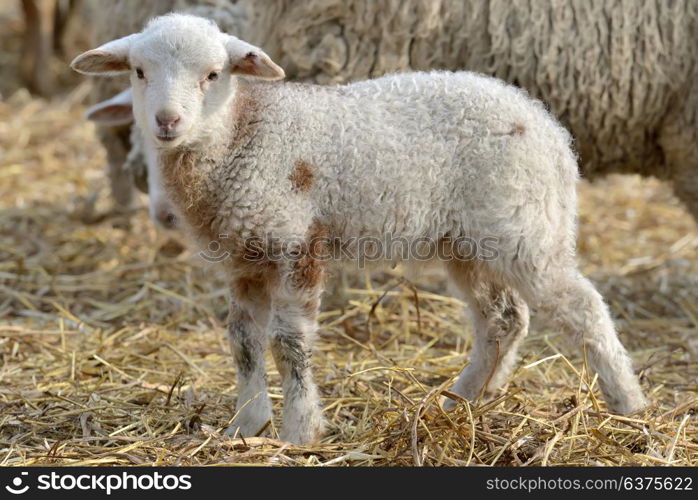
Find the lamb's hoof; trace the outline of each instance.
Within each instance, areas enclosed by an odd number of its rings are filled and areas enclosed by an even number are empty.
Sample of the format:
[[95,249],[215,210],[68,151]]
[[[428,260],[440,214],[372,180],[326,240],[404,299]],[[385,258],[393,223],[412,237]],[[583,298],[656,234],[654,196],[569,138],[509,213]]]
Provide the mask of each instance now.
[[268,425],[270,421],[270,419],[240,419],[236,418],[224,433],[227,435],[233,437],[254,437],[260,435]]
[[611,398],[607,398],[607,404],[610,412],[620,415],[629,415],[639,413],[647,409],[650,405],[649,401],[644,396],[641,392],[637,394],[627,395],[622,398],[615,399]]
[[283,425],[280,434],[280,440],[299,445],[305,445],[317,442],[323,435],[325,431],[325,422],[321,410],[317,408],[308,413],[302,415],[292,416],[285,415]]
[[271,403],[267,397],[258,403],[252,402],[240,410],[226,431],[226,435],[240,437],[253,437],[261,434],[268,425],[272,417]]
[[467,383],[462,384],[457,382],[449,391],[451,393],[461,398],[455,397],[444,396],[442,400],[442,408],[445,410],[453,410],[459,403],[463,404],[463,399],[471,402],[476,400],[479,394],[472,390],[466,390],[464,391],[458,387],[471,387],[475,384]]
[[[474,400],[466,396],[462,396],[463,399],[457,398],[444,397],[442,401],[442,408],[447,411],[455,409],[459,404],[459,402],[462,406],[466,402],[462,400],[464,399],[471,403]],[[471,404],[472,407],[472,403]]]
[[442,404],[443,409],[448,411],[449,410],[453,410],[457,405],[457,401],[448,397],[444,397]]

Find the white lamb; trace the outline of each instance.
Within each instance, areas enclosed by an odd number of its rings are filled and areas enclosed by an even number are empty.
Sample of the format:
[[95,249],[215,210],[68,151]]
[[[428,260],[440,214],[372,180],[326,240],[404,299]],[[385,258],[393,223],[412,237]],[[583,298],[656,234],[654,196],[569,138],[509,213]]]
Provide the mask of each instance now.
[[[437,247],[451,278],[466,296],[476,325],[473,357],[452,390],[470,399],[501,386],[513,365],[517,347],[528,328],[528,305],[546,313],[582,347],[611,408],[622,413],[634,412],[647,404],[626,353],[618,339],[608,309],[591,283],[578,272],[575,261],[575,225],[577,168],[568,133],[528,94],[495,79],[471,73],[408,73],[334,88],[267,81],[283,78],[284,72],[260,49],[220,31],[215,24],[202,18],[173,14],[153,19],[142,32],[116,40],[76,57],[72,68],[86,74],[110,74],[131,71],[135,120],[155,150],[167,192],[187,232],[203,247],[216,240],[231,257],[221,264],[230,280],[229,336],[238,368],[238,412],[231,429],[249,437],[262,429],[272,415],[266,389],[264,353],[268,341],[283,380],[285,400],[281,438],[298,443],[308,443],[319,437],[324,424],[310,367],[310,353],[328,254],[347,241],[351,249],[361,248],[362,239],[383,240],[388,236],[411,244],[430,242]],[[463,251],[463,241],[495,241],[495,256],[474,259]]]

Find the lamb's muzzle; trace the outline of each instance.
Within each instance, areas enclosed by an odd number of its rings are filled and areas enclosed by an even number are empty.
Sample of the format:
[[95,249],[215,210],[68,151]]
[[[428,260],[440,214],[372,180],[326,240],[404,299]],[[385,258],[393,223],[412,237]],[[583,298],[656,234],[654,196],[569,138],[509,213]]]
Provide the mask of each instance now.
[[[413,245],[426,241],[438,243],[449,276],[466,298],[475,322],[475,346],[471,360],[452,390],[472,400],[501,387],[515,362],[517,348],[527,331],[529,308],[544,312],[582,348],[611,407],[625,414],[641,409],[646,403],[629,359],[616,334],[608,309],[591,283],[578,272],[575,260],[577,164],[569,135],[537,100],[499,80],[471,73],[407,73],[340,87],[324,87],[260,81],[283,77],[283,71],[260,49],[221,32],[207,20],[181,14],[153,19],[144,31],[80,55],[72,66],[86,73],[131,71],[135,121],[143,129],[166,191],[185,229],[203,249],[214,239],[230,257],[222,264],[231,282],[230,341],[238,367],[238,409],[231,431],[250,436],[260,431],[272,415],[266,390],[264,351],[269,344],[283,381],[285,401],[281,438],[302,444],[318,438],[323,427],[318,392],[312,378],[310,356],[327,262],[321,258],[327,241],[383,241],[389,236]],[[159,141],[152,117],[165,105],[177,110],[185,131],[170,142]],[[496,241],[494,255],[465,258],[455,241]],[[213,69],[220,74],[213,82],[206,77]]]

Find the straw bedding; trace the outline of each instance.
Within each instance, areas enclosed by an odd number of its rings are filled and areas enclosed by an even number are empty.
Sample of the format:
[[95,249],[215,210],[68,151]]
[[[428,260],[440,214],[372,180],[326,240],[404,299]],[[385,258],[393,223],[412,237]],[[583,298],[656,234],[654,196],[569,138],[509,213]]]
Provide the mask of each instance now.
[[[216,464],[331,465],[698,465],[698,232],[692,220],[663,183],[617,176],[581,188],[580,255],[582,266],[604,293],[654,406],[638,416],[620,417],[608,413],[581,355],[568,347],[559,332],[535,324],[522,349],[522,358],[508,386],[496,399],[462,404],[453,412],[441,411],[440,394],[460,370],[471,345],[460,302],[448,295],[441,276],[429,276],[413,284],[388,273],[357,275],[357,285],[324,309],[314,363],[328,425],[328,435],[318,444],[301,448],[277,441],[278,420],[273,420],[264,437],[227,438],[222,432],[233,417],[235,371],[224,336],[226,308],[225,289],[199,257],[180,248],[175,238],[156,234],[144,208],[135,209],[130,226],[109,211],[103,154],[92,127],[81,118],[88,83],[48,102],[30,97],[7,70],[0,82],[0,460],[0,465],[187,465]],[[17,36],[2,40],[0,67],[9,68],[16,59]],[[277,419],[282,402],[279,376],[269,358],[271,394]],[[8,33],[17,35],[21,24],[2,18]]]

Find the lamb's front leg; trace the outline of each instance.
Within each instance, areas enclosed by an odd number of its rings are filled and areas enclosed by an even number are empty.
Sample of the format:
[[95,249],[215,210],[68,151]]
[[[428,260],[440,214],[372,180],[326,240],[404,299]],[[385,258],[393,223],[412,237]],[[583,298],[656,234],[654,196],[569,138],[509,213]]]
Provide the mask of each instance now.
[[283,423],[280,437],[284,440],[299,444],[311,443],[320,437],[324,429],[324,422],[321,410],[317,387],[313,380],[310,362],[313,338],[317,329],[317,317],[322,289],[321,284],[323,271],[320,263],[306,257],[289,264],[282,276],[277,292],[273,298],[273,315],[271,323],[271,345],[274,358],[282,379],[284,396]]
[[265,360],[265,354],[267,342],[267,328],[269,320],[270,300],[266,290],[266,284],[262,282],[255,282],[248,280],[238,280],[232,285],[228,322],[228,334],[232,351],[237,367],[238,392],[235,417],[227,433],[231,435],[237,433],[245,437],[255,436],[265,427],[272,417],[272,407],[267,392]]

